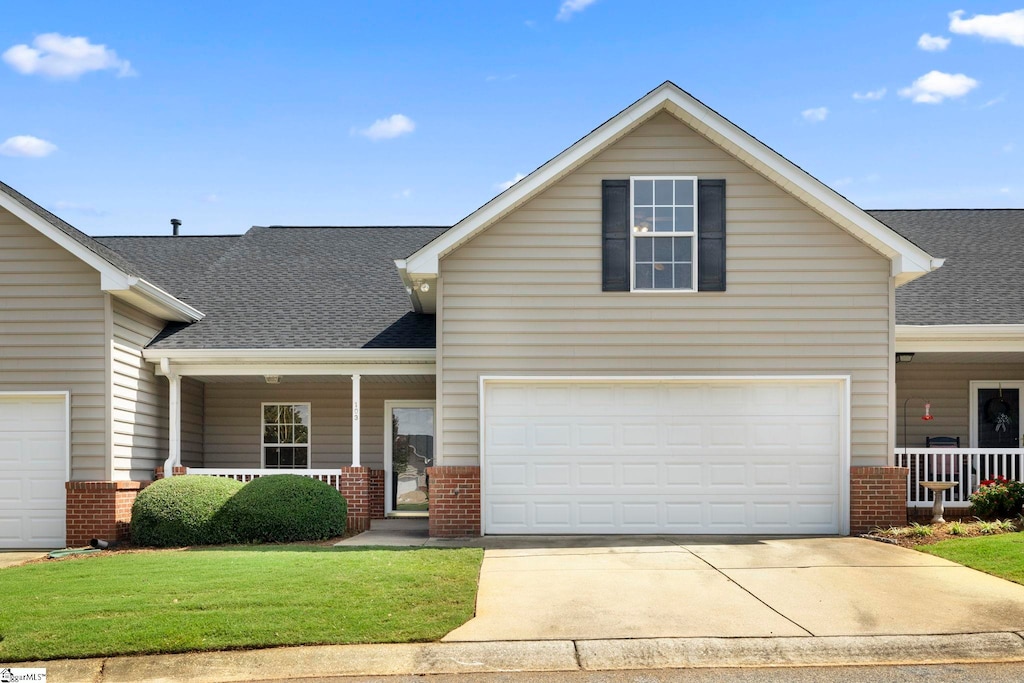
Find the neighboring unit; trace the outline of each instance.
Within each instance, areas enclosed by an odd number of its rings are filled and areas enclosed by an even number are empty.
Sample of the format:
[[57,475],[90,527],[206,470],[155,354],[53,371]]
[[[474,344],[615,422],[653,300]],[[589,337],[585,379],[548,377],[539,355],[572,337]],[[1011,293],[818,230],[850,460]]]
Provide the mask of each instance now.
[[[918,483],[930,478],[960,477],[948,504],[964,504],[976,473],[1020,467],[1020,392],[1024,387],[1024,314],[1018,270],[1024,211],[863,211],[669,82],[660,86],[456,225],[447,227],[253,228],[243,235],[211,237],[87,237],[6,186],[0,186],[0,434],[0,547],[45,547],[125,534],[135,493],[156,476],[186,472],[242,479],[288,470],[328,481],[348,498],[354,528],[388,515],[429,515],[432,535],[621,533],[846,534],[906,521],[907,507],[929,504]],[[926,448],[926,439],[943,436],[954,448]],[[917,420],[928,401],[936,420]],[[913,362],[896,364],[897,352],[912,352]]]

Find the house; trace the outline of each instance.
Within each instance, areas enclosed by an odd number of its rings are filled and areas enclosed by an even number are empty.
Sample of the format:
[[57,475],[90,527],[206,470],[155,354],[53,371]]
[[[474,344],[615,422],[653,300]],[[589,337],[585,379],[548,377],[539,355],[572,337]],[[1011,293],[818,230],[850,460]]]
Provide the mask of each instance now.
[[[154,477],[188,472],[245,479],[283,470],[327,480],[347,496],[356,529],[384,515],[428,515],[432,535],[639,533],[846,534],[904,521],[922,479],[1019,466],[1019,395],[1024,382],[1024,322],[1015,250],[1024,229],[1024,211],[863,211],[671,83],[664,83],[453,227],[254,227],[242,236],[88,237],[6,186],[0,186],[0,512],[0,547],[56,546],[125,533],[134,496]],[[961,437],[960,448],[924,448],[933,436]],[[935,420],[917,420],[929,400]],[[912,362],[897,364],[897,353],[914,353]]]

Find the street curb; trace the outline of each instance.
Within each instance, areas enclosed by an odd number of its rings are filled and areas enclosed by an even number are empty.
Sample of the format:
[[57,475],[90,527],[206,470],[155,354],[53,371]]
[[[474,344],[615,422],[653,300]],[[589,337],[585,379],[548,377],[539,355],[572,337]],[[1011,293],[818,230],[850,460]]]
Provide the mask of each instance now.
[[680,638],[534,641],[312,646],[168,655],[154,655],[24,663],[20,667],[47,667],[49,681],[94,683],[152,683],[178,681],[205,683],[341,676],[367,676],[656,669],[979,663],[1024,661],[1024,634],[1001,632],[995,633],[907,636],[748,638]]
[[807,637],[767,638],[688,638],[582,641],[577,642],[581,668],[585,670],[614,670],[674,668],[734,667],[775,667],[967,663],[1024,661],[1024,637],[1014,633],[982,633],[984,634]]

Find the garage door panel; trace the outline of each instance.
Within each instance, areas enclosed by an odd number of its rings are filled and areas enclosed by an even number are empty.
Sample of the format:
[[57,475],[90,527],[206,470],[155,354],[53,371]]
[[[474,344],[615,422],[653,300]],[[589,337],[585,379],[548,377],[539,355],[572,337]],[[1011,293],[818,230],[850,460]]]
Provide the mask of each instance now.
[[705,490],[721,493],[740,493],[752,488],[775,495],[830,495],[837,491],[839,483],[839,471],[837,463],[821,463],[822,458],[813,456],[763,456],[752,458],[741,455],[717,456],[714,462],[703,462],[695,456],[684,462],[609,456],[588,456],[581,459],[557,460],[548,455],[521,455],[516,462],[487,462],[484,474],[488,492],[495,494],[526,495],[533,493],[570,496],[577,492],[593,495],[610,495],[620,491],[639,490],[655,495],[681,493],[698,494]]
[[540,496],[530,501],[498,496],[488,506],[492,516],[488,523],[488,533],[506,534],[551,533],[762,533],[769,534],[792,533],[833,533],[839,522],[839,511],[834,498],[805,496],[796,500],[782,501],[768,497],[750,498],[720,496],[698,501],[678,496],[655,500],[619,494],[593,501],[556,499]]
[[772,450],[796,454],[825,451],[834,452],[839,448],[840,436],[836,416],[803,416],[735,415],[722,416],[672,415],[634,417],[607,414],[600,417],[576,417],[560,415],[489,417],[485,429],[485,451],[492,456],[516,455],[525,449],[548,452],[554,457],[573,451],[584,451],[594,454],[616,454],[622,456],[671,453],[682,457],[698,448],[703,455],[756,450],[759,453]]

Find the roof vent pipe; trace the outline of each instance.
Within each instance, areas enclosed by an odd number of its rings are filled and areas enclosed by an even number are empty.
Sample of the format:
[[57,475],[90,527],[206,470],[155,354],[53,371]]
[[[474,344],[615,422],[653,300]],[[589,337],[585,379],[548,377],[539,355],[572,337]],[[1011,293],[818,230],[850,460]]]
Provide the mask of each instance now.
[[179,229],[182,223],[181,219],[173,218],[170,221],[172,228],[172,232],[173,236],[179,236]]

